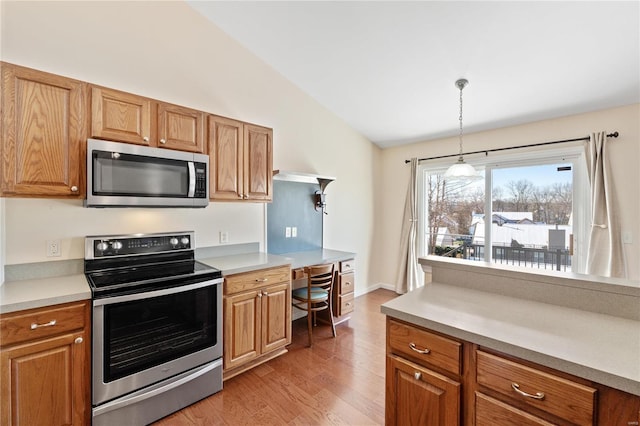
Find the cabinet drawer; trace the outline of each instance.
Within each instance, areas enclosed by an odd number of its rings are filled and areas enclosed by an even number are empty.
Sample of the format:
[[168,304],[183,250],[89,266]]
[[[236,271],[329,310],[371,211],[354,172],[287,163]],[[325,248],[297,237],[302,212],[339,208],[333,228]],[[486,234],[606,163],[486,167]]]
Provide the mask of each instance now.
[[85,308],[86,310],[89,302],[81,302],[79,303],[60,305],[44,308],[32,309],[3,315],[0,319],[0,333],[2,345],[3,346],[51,336],[64,332],[82,329],[85,327]]
[[442,369],[457,375],[461,372],[461,343],[455,341],[426,331],[418,328],[389,319],[387,332],[389,349],[394,353],[406,356],[423,364],[428,364]]
[[593,425],[593,418],[596,389],[499,357],[477,350],[477,380],[479,385],[484,386],[509,398],[539,409],[578,425]]
[[352,271],[355,269],[355,263],[354,259],[348,259],[350,260],[339,261],[338,264],[339,272],[342,273]]
[[475,404],[475,421],[476,426],[509,426],[515,424],[519,426],[553,426],[553,424],[509,405],[480,393],[476,393]]
[[339,296],[340,310],[339,315],[341,316],[354,311],[354,293],[350,293],[344,296]]
[[354,287],[355,277],[353,272],[349,272],[351,273],[347,273],[339,275],[339,280],[338,293],[341,295],[345,295],[354,291]]
[[289,282],[291,275],[289,266],[281,267],[265,269],[239,274],[231,275],[225,278],[224,294],[231,294],[262,287],[282,282]]

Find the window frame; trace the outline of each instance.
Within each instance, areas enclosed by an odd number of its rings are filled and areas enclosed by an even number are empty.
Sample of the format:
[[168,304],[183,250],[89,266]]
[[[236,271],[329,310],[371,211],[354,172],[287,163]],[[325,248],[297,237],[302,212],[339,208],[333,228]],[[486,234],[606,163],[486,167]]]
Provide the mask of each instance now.
[[[540,150],[520,150],[516,153],[488,153],[483,157],[471,156],[465,157],[465,161],[476,168],[478,172],[484,174],[485,192],[485,217],[492,215],[492,171],[496,169],[531,166],[558,163],[570,163],[572,167],[572,216],[573,238],[572,272],[582,273],[586,268],[586,255],[591,211],[589,183],[586,168],[584,145],[570,146]],[[428,255],[424,235],[429,220],[428,215],[428,202],[426,188],[427,177],[429,173],[443,173],[454,162],[452,158],[424,161],[418,164],[418,180],[417,184],[419,212],[418,230],[420,237],[418,241],[418,251],[421,256]],[[491,221],[485,221],[485,247],[491,247],[492,238],[491,231]],[[484,262],[492,263],[491,250],[484,249]]]

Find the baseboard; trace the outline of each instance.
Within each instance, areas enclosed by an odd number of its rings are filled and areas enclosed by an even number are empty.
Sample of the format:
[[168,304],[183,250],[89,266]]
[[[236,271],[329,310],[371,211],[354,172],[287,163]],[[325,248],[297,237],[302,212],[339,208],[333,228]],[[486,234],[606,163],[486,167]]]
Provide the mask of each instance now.
[[360,292],[360,291],[356,292],[355,297],[357,297],[379,289],[384,289],[392,291],[395,291],[395,287],[393,284],[385,283],[377,283],[364,289],[365,290]]

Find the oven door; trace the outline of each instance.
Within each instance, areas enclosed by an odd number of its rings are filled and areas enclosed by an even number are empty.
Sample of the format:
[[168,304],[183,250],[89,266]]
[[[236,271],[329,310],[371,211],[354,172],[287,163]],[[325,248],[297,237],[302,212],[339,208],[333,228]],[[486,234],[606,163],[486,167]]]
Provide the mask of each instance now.
[[92,401],[94,406],[189,370],[222,357],[222,279],[215,279],[168,289],[97,299],[93,301],[93,360]]

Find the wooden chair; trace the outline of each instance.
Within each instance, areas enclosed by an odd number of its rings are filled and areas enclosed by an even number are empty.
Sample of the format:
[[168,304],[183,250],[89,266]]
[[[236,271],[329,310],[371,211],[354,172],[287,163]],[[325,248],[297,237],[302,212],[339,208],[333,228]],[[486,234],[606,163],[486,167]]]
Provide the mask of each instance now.
[[[307,286],[293,290],[292,295],[293,306],[303,310],[307,311],[307,316],[309,343],[310,348],[312,345],[312,326],[316,325],[316,313],[319,311],[329,309],[328,315],[332,329],[333,337],[337,336],[333,320],[332,301],[332,294],[334,279],[334,264],[317,265],[304,267],[305,274],[307,275]],[[312,319],[314,324],[312,325]]]

